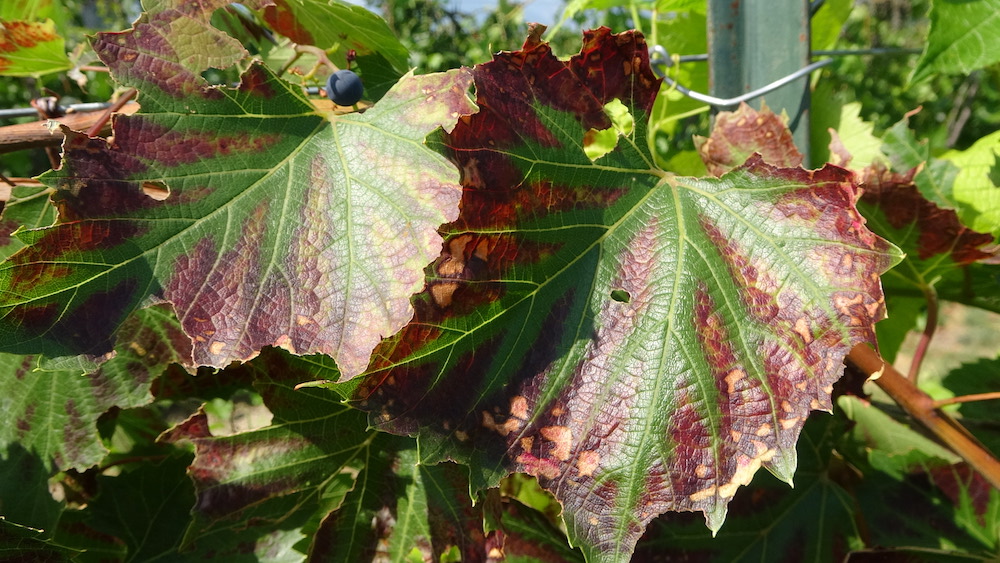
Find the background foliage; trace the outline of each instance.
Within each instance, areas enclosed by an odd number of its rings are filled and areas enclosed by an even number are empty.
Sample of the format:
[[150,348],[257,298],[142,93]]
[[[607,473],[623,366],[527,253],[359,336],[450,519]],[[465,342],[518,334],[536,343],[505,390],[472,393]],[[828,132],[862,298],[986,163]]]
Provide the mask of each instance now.
[[[707,107],[666,88],[607,95],[621,101],[595,112],[546,109],[541,122],[562,136],[543,139],[528,118],[510,140],[476,119],[504,107],[503,115],[531,115],[532,109],[582,90],[517,83],[500,75],[499,64],[478,67],[480,115],[456,125],[445,116],[472,113],[461,95],[470,77],[441,71],[488,62],[491,51],[518,49],[528,32],[519,5],[503,1],[485,18],[433,0],[393,1],[363,10],[334,2],[278,2],[184,16],[213,22],[184,30],[167,3],[148,3],[148,29],[211,35],[229,50],[231,35],[267,66],[252,65],[237,53],[231,67],[151,49],[154,62],[177,64],[167,81],[145,72],[150,64],[103,57],[117,79],[98,69],[99,56],[129,36],[101,35],[92,44],[82,35],[104,30],[124,30],[139,16],[141,6],[100,0],[9,4],[0,9],[0,20],[39,22],[51,17],[72,68],[38,66],[35,76],[3,76],[0,107],[21,106],[49,90],[65,102],[111,100],[125,85],[139,89],[143,113],[117,121],[115,146],[70,133],[63,148],[68,161],[44,181],[12,189],[0,223],[5,273],[35,262],[29,252],[49,252],[54,264],[123,262],[154,249],[162,262],[143,278],[154,296],[157,283],[176,305],[185,287],[171,254],[207,247],[213,233],[233,233],[216,238],[211,268],[191,267],[220,287],[248,270],[234,294],[255,286],[256,267],[242,268],[236,258],[249,256],[298,284],[292,292],[340,285],[299,276],[295,252],[337,237],[337,225],[354,224],[369,238],[368,271],[409,272],[367,276],[363,272],[346,295],[384,294],[405,302],[414,290],[378,282],[417,276],[441,245],[436,233],[421,236],[426,248],[400,250],[413,263],[384,265],[392,228],[439,230],[445,252],[428,270],[429,290],[412,299],[418,319],[364,362],[379,336],[391,336],[402,324],[389,325],[365,336],[372,345],[357,345],[348,327],[331,339],[238,307],[226,315],[281,329],[240,351],[219,349],[191,337],[203,324],[202,309],[150,305],[142,293],[125,300],[120,292],[106,309],[122,313],[61,343],[100,341],[106,347],[81,357],[29,347],[19,333],[5,332],[0,356],[0,560],[513,561],[625,560],[636,536],[634,560],[990,560],[1000,556],[1000,492],[850,369],[832,393],[833,415],[815,411],[780,456],[797,459],[793,489],[787,467],[748,455],[748,465],[772,470],[740,475],[754,480],[735,494],[724,523],[715,538],[700,512],[669,512],[635,527],[632,506],[579,506],[597,496],[575,495],[568,470],[555,481],[544,459],[523,457],[512,468],[490,450],[524,409],[581,389],[577,380],[511,374],[487,362],[498,348],[528,367],[563,361],[565,375],[577,365],[600,364],[599,350],[564,351],[542,336],[529,351],[495,335],[594,324],[613,333],[607,312],[640,306],[644,289],[607,274],[635,259],[667,203],[657,191],[620,193],[613,200],[593,200],[594,185],[619,185],[599,167],[616,168],[636,185],[660,182],[661,170],[698,177],[727,171],[744,163],[738,155],[762,151],[768,164],[749,164],[726,179],[688,178],[674,181],[682,194],[712,193],[729,180],[765,191],[790,183],[819,191],[821,186],[787,171],[796,165],[794,148],[720,126],[710,135]],[[907,253],[882,279],[890,318],[876,326],[882,356],[906,368],[919,334],[944,320],[919,383],[935,400],[996,390],[1000,273],[996,266],[999,65],[947,30],[970,28],[988,46],[1000,36],[994,0],[965,3],[891,1],[827,2],[814,19],[814,49],[922,48],[923,54],[844,56],[814,78],[813,162],[834,162],[863,177],[867,191],[857,206],[870,228]],[[458,221],[443,201],[420,220],[359,213],[338,188],[339,177],[392,169],[391,159],[423,159],[443,194],[458,181],[439,153],[465,169],[484,166],[500,195],[484,190],[485,203],[466,198]],[[564,21],[544,39],[563,58],[581,51],[580,27],[638,28],[653,43],[679,55],[705,53],[705,3],[676,0],[615,4],[587,0],[568,4]],[[320,86],[331,64],[348,65],[348,48],[375,105],[361,114],[327,106],[296,87]],[[504,154],[536,162],[520,181],[557,180],[538,200],[505,202],[510,190],[495,179],[517,166],[491,159],[490,169],[461,154],[489,154],[480,143],[506,142]],[[292,229],[278,232],[265,248],[289,249],[262,261],[243,240],[231,216],[263,217],[261,231],[304,203]],[[674,423],[688,405],[681,400],[624,414],[613,409],[573,411],[582,417],[618,417],[606,428],[643,419],[647,429]],[[987,402],[945,407],[995,453],[1000,444],[996,418]],[[594,291],[498,291],[481,279],[541,285],[596,270]],[[52,165],[43,150],[4,153],[0,171],[9,179],[43,174]],[[274,178],[228,177],[251,166],[279,168],[287,163],[287,178],[310,177],[310,185],[283,190]],[[136,135],[158,126],[198,149],[197,160]],[[802,227],[769,223],[763,235],[744,237],[750,249],[802,235]],[[531,415],[539,442],[550,441],[558,458],[561,415]],[[128,185],[192,195],[165,213]],[[693,89],[708,90],[705,63],[683,63],[671,75]],[[29,291],[46,291],[44,274],[5,289],[4,307]],[[242,76],[247,87],[220,100],[186,84],[235,84]],[[101,179],[102,208],[73,191],[82,178]],[[747,267],[737,258],[705,259],[709,271],[719,278]],[[595,449],[628,470],[648,451]],[[229,196],[204,200],[201,177],[224,177]],[[358,203],[397,197],[379,196],[386,178],[366,179]],[[579,514],[608,518],[607,531],[617,539],[592,536]],[[520,260],[500,277],[477,277],[499,266],[504,243]],[[725,328],[750,326],[750,319],[714,317],[704,324],[726,336]],[[604,132],[588,142],[570,134],[589,118]],[[394,193],[406,192],[412,175],[405,167],[389,174]],[[93,286],[116,287],[115,269],[98,283],[75,282],[73,300]],[[541,42],[526,45],[522,55],[549,67]],[[692,198],[679,206],[718,220],[718,212]],[[513,325],[479,323],[484,313],[526,319]],[[718,200],[737,208],[772,204],[770,198]],[[88,255],[80,240],[125,241]],[[583,46],[611,61],[618,54],[596,39]],[[721,525],[718,506],[672,504],[667,509],[706,510]],[[586,184],[566,169],[589,169],[604,184]],[[459,311],[441,303],[465,297],[482,306]],[[568,246],[544,232],[576,228]],[[689,292],[738,302],[740,293]],[[133,232],[114,229],[145,221],[158,227]],[[334,154],[327,182],[316,162]],[[639,333],[624,358],[643,355]],[[328,22],[340,18],[344,36],[331,33]],[[494,231],[516,233],[514,240],[488,238]],[[722,232],[739,222],[723,212]],[[612,225],[608,243],[594,225]],[[783,125],[763,112],[780,139]]]

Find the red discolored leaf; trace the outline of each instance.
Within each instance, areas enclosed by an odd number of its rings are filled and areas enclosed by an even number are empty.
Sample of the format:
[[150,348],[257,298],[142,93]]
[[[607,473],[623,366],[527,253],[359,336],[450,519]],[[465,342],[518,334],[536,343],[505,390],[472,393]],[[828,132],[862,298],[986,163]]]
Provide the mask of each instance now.
[[[991,234],[977,232],[963,225],[954,210],[942,208],[924,197],[914,182],[914,176],[920,170],[916,168],[902,174],[893,172],[876,163],[863,172],[863,192],[861,200],[878,231],[921,261],[926,261],[940,255],[948,256],[952,267],[965,265],[995,257],[1000,249],[994,244],[994,238]],[[921,272],[924,278],[930,279],[934,277],[930,271],[922,267]]]
[[[794,445],[809,411],[830,408],[830,386],[841,375],[843,358],[853,344],[873,340],[873,323],[884,315],[879,277],[898,257],[891,246],[867,230],[855,207],[859,192],[852,173],[832,165],[816,171],[773,166],[757,156],[719,179],[680,178],[656,168],[648,148],[646,123],[659,83],[648,67],[647,46],[640,34],[587,31],[581,53],[564,62],[554,58],[548,46],[531,36],[520,51],[500,54],[474,70],[480,112],[463,119],[452,133],[440,136],[441,149],[462,169],[464,193],[459,220],[445,227],[447,239],[409,326],[379,347],[362,383],[350,392],[382,429],[419,436],[423,464],[451,458],[474,466],[473,486],[491,486],[511,470],[532,474],[561,501],[570,538],[592,561],[626,560],[647,523],[665,511],[704,511],[713,530],[721,526],[729,499],[763,466],[790,482],[795,464]],[[621,133],[615,149],[592,161],[583,149],[588,130],[611,127],[603,106],[618,98],[634,118],[634,131]]]
[[441,249],[437,226],[456,217],[460,192],[455,168],[423,144],[424,136],[438,127],[452,127],[458,116],[475,110],[466,94],[471,77],[464,71],[404,78],[375,105],[362,114],[336,115],[317,111],[303,93],[259,64],[250,65],[237,88],[209,88],[198,73],[207,66],[229,66],[243,49],[208,24],[214,3],[164,2],[125,33],[100,35],[95,45],[119,80],[140,90],[144,113],[115,119],[113,143],[67,132],[64,167],[44,177],[57,191],[60,221],[52,227],[20,233],[21,242],[28,246],[0,266],[0,348],[55,356],[106,353],[118,326],[131,310],[150,300],[170,301],[194,346],[187,364],[220,366],[253,357],[263,346],[276,345],[300,354],[325,353],[335,358],[345,379],[362,372],[380,338],[398,330],[413,316],[409,298],[423,286],[423,269]]
[[782,167],[798,167],[803,161],[803,156],[795,146],[794,141],[784,119],[770,111],[765,104],[759,112],[742,102],[737,112],[720,112],[715,117],[715,124],[709,138],[695,136],[695,144],[709,172],[716,176],[721,176],[742,164],[756,152],[762,156],[765,162]]

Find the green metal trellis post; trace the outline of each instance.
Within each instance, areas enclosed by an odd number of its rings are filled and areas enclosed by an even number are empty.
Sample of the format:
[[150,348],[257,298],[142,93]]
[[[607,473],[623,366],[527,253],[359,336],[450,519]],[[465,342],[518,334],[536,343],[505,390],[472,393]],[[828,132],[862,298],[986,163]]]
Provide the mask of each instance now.
[[[808,0],[708,0],[708,29],[709,85],[711,95],[722,98],[736,97],[793,73],[810,63],[810,8]],[[809,165],[809,77],[805,76],[762,97],[774,112],[786,111],[797,147],[806,157],[805,165]],[[759,109],[761,97],[749,103]]]

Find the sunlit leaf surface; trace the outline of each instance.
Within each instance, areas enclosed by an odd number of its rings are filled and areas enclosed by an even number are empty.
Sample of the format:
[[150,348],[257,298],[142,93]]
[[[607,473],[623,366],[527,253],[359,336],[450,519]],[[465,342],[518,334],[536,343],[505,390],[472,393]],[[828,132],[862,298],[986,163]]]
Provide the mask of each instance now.
[[[368,373],[352,395],[382,429],[419,435],[422,463],[453,459],[469,463],[476,488],[492,485],[511,470],[532,474],[563,503],[570,538],[594,561],[618,561],[629,554],[648,522],[665,511],[703,510],[713,530],[721,527],[729,500],[763,466],[790,482],[795,465],[795,441],[810,410],[830,408],[830,386],[841,374],[843,357],[853,344],[873,339],[873,324],[884,313],[878,276],[897,259],[893,248],[867,230],[854,205],[859,194],[851,173],[833,166],[814,171],[773,166],[755,157],[719,179],[681,178],[654,167],[646,141],[646,121],[659,84],[647,65],[647,46],[639,34],[587,31],[581,54],[562,62],[532,35],[520,52],[502,53],[474,70],[480,112],[462,119],[452,134],[440,135],[439,146],[461,169],[464,192],[459,220],[443,228],[447,236],[441,256],[429,271],[428,289],[415,299],[415,320],[377,349]],[[583,149],[587,131],[611,127],[604,106],[617,98],[630,110],[636,126],[606,155],[592,162]]]
[[254,356],[264,345],[277,345],[302,354],[321,352],[333,356],[346,378],[361,372],[378,340],[402,327],[413,314],[408,298],[423,287],[423,268],[436,257],[442,243],[436,227],[455,218],[460,194],[455,167],[423,145],[423,138],[436,127],[451,127],[459,115],[475,110],[465,94],[470,78],[465,71],[405,78],[364,114],[334,115],[316,111],[304,94],[260,65],[251,65],[237,88],[209,88],[198,72],[207,67],[226,67],[243,56],[242,47],[207,23],[213,3],[164,2],[127,32],[99,35],[94,46],[119,80],[140,90],[144,113],[116,119],[113,144],[69,132],[62,169],[45,175],[45,182],[58,189],[59,224],[19,234],[20,242],[29,246],[0,266],[0,348],[57,356],[107,353],[114,332],[131,310],[151,300],[168,300],[194,344],[189,364],[221,366]]

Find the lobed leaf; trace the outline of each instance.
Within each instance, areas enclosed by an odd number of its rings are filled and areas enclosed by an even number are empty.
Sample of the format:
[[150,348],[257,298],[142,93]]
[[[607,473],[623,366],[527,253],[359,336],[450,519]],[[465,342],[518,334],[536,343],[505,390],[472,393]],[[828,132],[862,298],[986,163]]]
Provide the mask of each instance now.
[[695,136],[695,145],[710,174],[720,176],[742,165],[755,153],[760,154],[762,159],[769,164],[788,168],[801,166],[804,158],[795,146],[791,133],[784,119],[770,111],[764,104],[760,112],[742,102],[737,112],[718,112],[710,137]]
[[[441,256],[429,271],[428,288],[415,300],[415,320],[381,345],[354,396],[382,430],[418,435],[422,464],[453,458],[471,466],[473,488],[493,486],[511,470],[532,474],[561,501],[571,541],[581,546],[589,560],[616,561],[628,557],[646,525],[662,512],[703,510],[713,531],[721,526],[730,498],[762,465],[789,482],[795,466],[795,441],[810,410],[830,408],[830,385],[841,375],[843,357],[853,344],[873,340],[873,323],[884,314],[879,277],[898,257],[891,246],[868,231],[854,206],[858,194],[851,173],[832,165],[816,171],[771,166],[756,157],[719,179],[679,178],[656,168],[646,143],[647,120],[660,83],[649,70],[646,42],[637,33],[612,34],[605,28],[585,33],[583,51],[567,61],[560,61],[533,35],[519,52],[504,52],[474,70],[480,113],[463,118],[452,133],[440,135],[440,148],[461,168],[464,191],[460,218],[444,228],[447,237]],[[628,108],[636,125],[608,154],[592,162],[583,149],[587,131],[611,127],[604,107],[616,98]]]
[[401,328],[413,314],[408,298],[423,286],[422,270],[441,248],[436,226],[455,218],[460,195],[453,166],[423,145],[424,136],[437,127],[451,127],[459,115],[475,110],[465,94],[470,78],[465,71],[405,78],[365,114],[335,115],[317,112],[303,94],[260,65],[251,65],[238,88],[209,88],[196,72],[206,66],[228,65],[242,55],[242,47],[207,24],[213,3],[162,2],[129,32],[99,35],[94,47],[119,79],[141,90],[145,113],[116,119],[113,144],[68,132],[63,167],[42,177],[59,191],[60,222],[49,228],[19,232],[20,241],[29,246],[0,265],[0,349],[57,356],[107,353],[111,336],[131,310],[153,299],[170,301],[195,347],[186,364],[220,366],[252,357],[265,345],[278,345],[302,354],[322,352],[335,358],[345,379],[362,372],[377,341]]
[[1000,0],[988,0],[963,1],[958,0],[937,0],[931,4],[930,16],[931,27],[924,50],[910,78],[911,83],[921,81],[936,73],[967,73],[1000,62]]
[[82,375],[80,370],[39,368],[39,357],[0,354],[0,372],[8,375],[0,379],[0,409],[10,422],[0,427],[0,449],[16,443],[40,456],[46,466],[51,468],[83,470],[99,462],[107,452],[98,435],[96,423],[99,417],[112,407],[129,408],[149,403],[152,399],[150,392],[151,381],[169,364],[190,356],[190,344],[169,309],[161,306],[139,310],[125,322],[115,347],[116,355],[94,372]]

